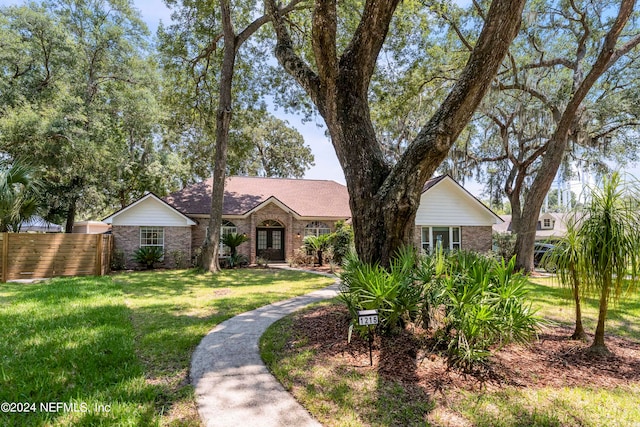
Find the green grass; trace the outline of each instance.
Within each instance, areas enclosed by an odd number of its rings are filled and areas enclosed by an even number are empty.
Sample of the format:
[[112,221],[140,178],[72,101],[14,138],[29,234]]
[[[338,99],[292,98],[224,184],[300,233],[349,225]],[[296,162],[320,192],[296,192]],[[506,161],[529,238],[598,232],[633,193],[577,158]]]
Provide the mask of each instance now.
[[[305,348],[305,336],[290,337],[291,316],[274,324],[261,339],[261,351],[263,358],[275,375],[323,425],[329,426],[460,425],[513,427],[518,426],[640,426],[640,383],[609,389],[578,387],[554,388],[521,388],[505,387],[497,391],[480,390],[475,392],[443,390],[443,394],[428,396],[413,386],[405,387],[384,380],[374,371],[316,358],[316,351]],[[560,324],[573,326],[574,310],[569,293],[550,279],[534,279],[530,285],[533,304],[542,316]],[[620,335],[636,341],[640,340],[640,299],[637,295],[611,306],[606,331],[608,335]],[[583,310],[585,327],[588,333],[593,333],[597,314],[597,300],[589,299],[584,302]],[[292,348],[287,342],[297,343]]]
[[[539,310],[539,314],[548,319],[571,328],[575,325],[575,307],[569,290],[560,286],[555,278],[535,278],[530,281],[530,295],[535,305]],[[633,339],[640,340],[640,300],[640,294],[631,294],[614,303],[609,304],[605,334],[611,334]],[[585,298],[582,305],[584,329],[588,333],[594,333],[596,325],[598,312],[598,298]]]
[[[32,426],[101,425],[128,426],[163,425],[199,425],[192,387],[188,383],[188,372],[191,353],[205,334],[220,322],[239,313],[332,284],[330,278],[296,272],[246,269],[229,271],[214,276],[187,271],[142,272],[97,278],[56,279],[40,284],[0,284],[0,402],[37,404],[35,413],[0,413],[0,425]],[[40,403],[61,402],[75,405],[77,411],[43,412]]]

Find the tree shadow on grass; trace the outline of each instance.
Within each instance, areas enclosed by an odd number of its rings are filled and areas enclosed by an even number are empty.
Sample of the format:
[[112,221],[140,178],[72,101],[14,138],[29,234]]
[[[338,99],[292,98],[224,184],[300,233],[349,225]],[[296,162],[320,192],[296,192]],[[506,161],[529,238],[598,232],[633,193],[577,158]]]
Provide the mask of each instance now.
[[377,401],[375,419],[383,425],[394,426],[424,425],[428,414],[434,409],[435,404],[424,388],[420,386],[417,371],[417,355],[418,344],[414,335],[405,330],[401,330],[395,335],[378,337],[379,352],[378,360]]

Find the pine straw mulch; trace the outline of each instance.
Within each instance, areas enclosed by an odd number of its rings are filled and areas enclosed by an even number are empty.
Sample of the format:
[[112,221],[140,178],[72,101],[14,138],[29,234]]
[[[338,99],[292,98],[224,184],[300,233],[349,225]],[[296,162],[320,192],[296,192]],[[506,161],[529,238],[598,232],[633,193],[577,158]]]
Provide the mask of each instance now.
[[448,369],[445,358],[433,350],[434,342],[426,331],[404,332],[395,337],[376,337],[373,346],[373,366],[369,366],[369,355],[368,342],[360,338],[354,333],[351,343],[347,343],[347,334],[350,317],[346,307],[339,304],[315,308],[298,314],[293,324],[292,337],[306,337],[304,348],[311,348],[317,351],[316,362],[329,359],[335,364],[354,367],[364,370],[374,370],[387,379],[418,386],[430,394],[447,391],[466,390],[497,390],[506,386],[521,388],[564,387],[588,386],[598,388],[612,388],[640,381],[640,343],[619,337],[607,336],[606,341],[611,354],[604,356],[593,356],[584,351],[590,344],[567,339],[573,331],[564,327],[549,328],[539,335],[539,339],[527,346],[509,345],[495,352],[488,369],[479,374],[464,374],[454,369]]

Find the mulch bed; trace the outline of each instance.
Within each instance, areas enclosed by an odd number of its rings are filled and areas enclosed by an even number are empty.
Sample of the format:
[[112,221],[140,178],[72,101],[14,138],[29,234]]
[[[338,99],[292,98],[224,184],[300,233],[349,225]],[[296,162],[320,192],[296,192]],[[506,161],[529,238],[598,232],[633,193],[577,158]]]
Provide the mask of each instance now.
[[319,358],[364,370],[374,370],[387,379],[420,386],[430,393],[457,389],[476,390],[480,389],[491,390],[507,386],[528,388],[585,386],[601,388],[610,388],[640,381],[640,343],[620,337],[606,336],[606,342],[611,354],[604,356],[595,356],[586,352],[589,344],[568,339],[573,330],[562,327],[549,328],[540,335],[538,340],[527,346],[510,345],[495,352],[488,369],[480,375],[464,374],[457,370],[448,368],[446,361],[433,347],[433,342],[426,331],[404,332],[394,337],[376,337],[373,346],[373,366],[369,366],[368,342],[360,338],[354,333],[351,343],[347,343],[347,334],[350,318],[346,306],[332,305],[317,308],[297,315],[293,336],[306,337],[307,343],[304,347],[317,349]]

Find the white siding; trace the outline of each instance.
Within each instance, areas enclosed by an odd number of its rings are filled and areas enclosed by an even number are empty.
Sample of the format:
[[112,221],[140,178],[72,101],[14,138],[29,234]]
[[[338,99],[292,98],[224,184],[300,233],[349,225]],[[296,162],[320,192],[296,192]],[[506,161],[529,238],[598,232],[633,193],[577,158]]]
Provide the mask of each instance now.
[[415,225],[422,226],[490,226],[500,221],[485,206],[449,178],[445,178],[434,186],[422,194],[420,205],[416,214]]
[[191,225],[187,219],[178,212],[173,209],[162,202],[150,197],[145,199],[114,215],[112,221],[112,225],[131,226],[184,226]]

